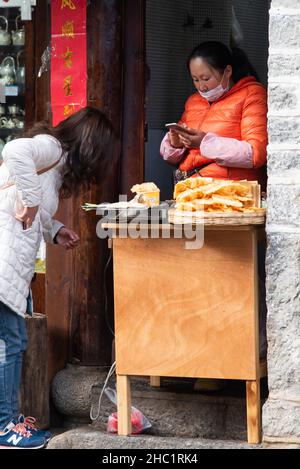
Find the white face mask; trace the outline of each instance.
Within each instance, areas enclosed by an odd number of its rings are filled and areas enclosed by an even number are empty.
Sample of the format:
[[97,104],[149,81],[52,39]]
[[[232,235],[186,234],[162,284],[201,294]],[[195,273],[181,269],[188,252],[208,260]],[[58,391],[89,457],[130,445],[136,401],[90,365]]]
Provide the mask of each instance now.
[[222,83],[221,85],[224,75],[225,71],[224,71],[220,84],[216,87],[206,92],[202,92],[199,90],[198,90],[201,96],[207,100],[207,101],[212,102],[216,101],[218,99],[229,90],[229,83],[228,86],[225,88],[223,88]]

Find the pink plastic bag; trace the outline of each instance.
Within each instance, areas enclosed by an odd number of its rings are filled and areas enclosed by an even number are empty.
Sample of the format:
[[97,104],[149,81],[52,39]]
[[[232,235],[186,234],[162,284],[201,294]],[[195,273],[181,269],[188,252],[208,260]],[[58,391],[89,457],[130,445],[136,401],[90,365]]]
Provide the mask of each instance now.
[[[145,430],[151,428],[151,424],[147,418],[142,414],[143,413],[134,407],[131,407],[131,414],[132,434],[140,434]],[[111,433],[117,433],[118,429],[118,413],[114,412],[109,416],[107,426],[107,431]],[[110,388],[106,388],[105,393],[110,401],[117,405],[117,398],[116,391]]]

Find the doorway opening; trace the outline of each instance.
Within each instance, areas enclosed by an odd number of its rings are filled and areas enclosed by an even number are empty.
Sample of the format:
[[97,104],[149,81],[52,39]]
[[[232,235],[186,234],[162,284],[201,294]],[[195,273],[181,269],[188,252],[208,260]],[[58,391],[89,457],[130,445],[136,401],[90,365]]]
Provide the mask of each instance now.
[[270,0],[163,0],[146,0],[146,62],[147,66],[146,81],[146,106],[147,140],[145,144],[145,175],[144,180],[156,182],[161,191],[161,199],[171,199],[173,186],[172,173],[174,167],[170,166],[161,157],[159,151],[161,141],[166,132],[165,123],[178,121],[183,113],[185,101],[195,90],[186,65],[187,58],[194,47],[203,41],[212,40],[222,41],[229,47],[234,39],[236,46],[240,47],[246,52],[262,83],[267,87],[268,33]]

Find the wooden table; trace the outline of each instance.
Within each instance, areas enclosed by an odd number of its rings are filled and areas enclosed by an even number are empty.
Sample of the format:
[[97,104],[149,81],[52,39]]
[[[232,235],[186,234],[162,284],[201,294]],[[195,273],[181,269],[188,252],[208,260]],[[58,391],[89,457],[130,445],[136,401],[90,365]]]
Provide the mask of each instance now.
[[259,362],[258,325],[258,295],[257,246],[258,236],[264,233],[264,227],[251,225],[237,226],[205,226],[205,238],[203,248],[196,250],[185,250],[186,239],[163,239],[163,226],[159,239],[134,239],[117,237],[120,225],[106,224],[107,228],[117,228],[113,242],[116,363],[118,403],[118,434],[128,436],[131,432],[130,411],[131,407],[130,376],[151,376],[152,384],[159,385],[159,377],[180,377],[246,380],[248,443],[258,443],[261,439],[260,379],[267,371]]

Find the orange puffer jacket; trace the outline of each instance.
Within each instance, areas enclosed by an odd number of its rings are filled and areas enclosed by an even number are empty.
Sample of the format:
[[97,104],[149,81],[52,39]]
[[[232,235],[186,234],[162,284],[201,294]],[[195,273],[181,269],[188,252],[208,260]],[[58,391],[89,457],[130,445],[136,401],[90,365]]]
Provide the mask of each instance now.
[[262,168],[266,162],[267,130],[267,94],[264,87],[252,77],[246,77],[237,82],[229,91],[218,100],[211,104],[197,93],[193,94],[186,102],[185,111],[180,121],[186,123],[189,127],[206,132],[213,132],[219,136],[233,138],[246,141],[252,146],[254,167],[249,169],[221,166],[209,159],[201,156],[199,149],[191,149],[181,162],[179,168],[185,172],[202,165],[206,165],[200,172],[201,176],[238,180],[243,179],[258,180],[263,184],[263,172]]

